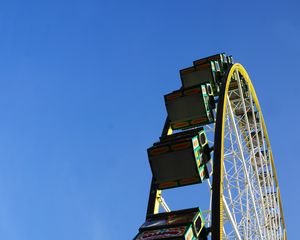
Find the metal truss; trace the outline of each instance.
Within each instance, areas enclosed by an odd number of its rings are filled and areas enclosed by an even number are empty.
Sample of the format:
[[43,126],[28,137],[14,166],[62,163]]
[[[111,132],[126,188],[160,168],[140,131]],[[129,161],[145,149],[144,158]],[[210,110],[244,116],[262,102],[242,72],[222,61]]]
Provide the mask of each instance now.
[[222,217],[223,229],[222,239],[269,239],[274,240],[285,239],[284,230],[284,225],[282,220],[276,184],[270,159],[271,159],[269,145],[266,141],[263,125],[262,114],[256,103],[253,99],[251,88],[245,80],[241,73],[236,69],[230,80],[230,86],[235,86],[228,90],[225,96],[226,106],[225,112],[223,145],[224,159],[222,166],[223,170],[223,174],[221,174],[223,211]]

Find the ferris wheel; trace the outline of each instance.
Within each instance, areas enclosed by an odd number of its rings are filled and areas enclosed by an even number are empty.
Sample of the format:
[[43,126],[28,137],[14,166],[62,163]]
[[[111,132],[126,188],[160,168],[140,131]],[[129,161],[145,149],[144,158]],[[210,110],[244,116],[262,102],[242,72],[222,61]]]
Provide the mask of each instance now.
[[[268,134],[260,105],[250,78],[242,65],[234,62],[232,57],[222,53],[194,61],[191,67],[180,70],[182,85],[180,89],[165,95],[165,103],[168,115],[159,141],[153,144],[148,150],[149,161],[153,177],[150,190],[146,219],[134,239],[139,240],[174,239],[194,240],[199,239],[260,239],[283,240],[287,239],[282,205],[278,181]],[[201,210],[197,205],[190,209],[171,210],[163,196],[163,192],[171,188],[175,190],[193,184],[208,185],[207,197],[209,201],[208,209]]]

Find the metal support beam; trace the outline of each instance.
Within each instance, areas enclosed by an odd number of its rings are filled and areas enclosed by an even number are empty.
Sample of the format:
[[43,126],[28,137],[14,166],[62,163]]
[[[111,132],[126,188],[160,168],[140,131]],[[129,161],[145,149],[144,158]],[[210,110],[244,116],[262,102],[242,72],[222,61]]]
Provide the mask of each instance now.
[[[150,191],[149,195],[148,206],[147,208],[146,219],[148,215],[155,214],[159,212],[159,209],[161,201],[162,190],[157,189],[157,186],[154,181],[154,178],[152,178]],[[168,118],[167,118],[165,122],[161,137],[172,134],[172,130],[170,126],[170,122]]]
[[227,203],[225,197],[224,199],[224,195],[222,199],[223,200],[224,208],[228,217],[229,217],[229,219],[234,229],[237,239],[242,240],[241,236],[240,236],[238,228],[236,224],[236,222],[232,215]]

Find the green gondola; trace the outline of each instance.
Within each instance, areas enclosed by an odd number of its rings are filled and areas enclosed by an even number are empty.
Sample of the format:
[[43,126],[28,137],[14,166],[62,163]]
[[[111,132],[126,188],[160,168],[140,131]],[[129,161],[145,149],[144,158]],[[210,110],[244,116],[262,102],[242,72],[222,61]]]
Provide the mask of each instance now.
[[181,89],[173,92],[164,96],[165,100],[165,104],[167,109],[168,115],[172,129],[186,129],[194,127],[212,123],[214,122],[214,118],[212,110],[214,106],[214,100],[210,84],[202,84],[202,85],[185,89]]
[[155,214],[148,216],[144,224],[139,228],[139,232],[133,240],[158,240],[162,239],[166,240],[170,239],[183,240],[207,240],[208,231],[205,227],[205,222],[201,210],[197,208],[188,209],[182,210],[163,213]]
[[226,72],[231,63],[229,61],[233,60],[233,58],[227,57],[225,53],[219,53],[221,54],[216,54],[208,57],[196,60],[193,62],[194,66],[195,66],[199,65],[204,64],[211,61],[217,61],[220,67],[221,76],[222,74],[223,76]]
[[211,159],[210,153],[212,149],[209,147],[205,132],[203,128],[199,128],[171,135],[161,138],[159,142],[155,143],[152,147],[148,149],[148,153],[149,161],[155,184],[157,185],[158,189],[164,189],[200,183],[210,176],[206,165]]
[[219,87],[221,79],[220,67],[218,62],[216,61],[211,61],[198,65],[192,66],[188,68],[180,70],[180,75],[182,83],[183,88],[187,88],[203,84],[210,83],[212,90],[214,96],[217,96],[219,92]]

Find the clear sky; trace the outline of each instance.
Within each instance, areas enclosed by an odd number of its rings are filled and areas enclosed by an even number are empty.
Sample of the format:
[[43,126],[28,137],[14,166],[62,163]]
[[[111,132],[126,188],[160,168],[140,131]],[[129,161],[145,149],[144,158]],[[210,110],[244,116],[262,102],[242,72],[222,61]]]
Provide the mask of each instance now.
[[[181,1],[175,0],[153,1],[45,0],[1,0],[0,5],[0,239],[11,240],[67,240],[132,239],[144,219],[151,177],[146,150],[159,137],[166,114],[164,106],[163,95],[180,87],[179,69],[190,66],[193,60],[224,51],[233,55],[236,61],[242,63],[249,73],[257,92],[267,125],[274,154],[281,191],[289,239],[298,239],[300,206],[299,170],[300,166],[299,150],[300,120],[299,105],[300,1]],[[178,202],[189,197],[186,193],[177,196]]]

